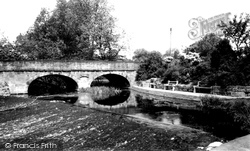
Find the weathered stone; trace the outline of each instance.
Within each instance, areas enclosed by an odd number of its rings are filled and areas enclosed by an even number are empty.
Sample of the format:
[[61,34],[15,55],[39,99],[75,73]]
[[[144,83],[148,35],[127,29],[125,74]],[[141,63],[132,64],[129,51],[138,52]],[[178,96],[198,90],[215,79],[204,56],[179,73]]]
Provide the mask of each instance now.
[[20,62],[0,62],[0,79],[7,82],[11,94],[16,93],[27,93],[28,89],[30,83],[36,79],[36,78],[48,75],[62,75],[71,78],[78,84],[78,89],[83,88],[90,87],[91,82],[98,77],[107,74],[112,74],[117,75],[128,81],[130,85],[134,85],[135,81],[136,71],[138,67],[138,64],[131,62],[119,62],[97,61],[85,61],[87,62],[79,61],[71,61],[67,62],[61,61],[26,61]]
[[231,96],[236,97],[245,97],[247,95],[243,92],[231,92]]
[[10,94],[9,86],[8,85],[6,82],[0,81],[0,96],[9,96]]

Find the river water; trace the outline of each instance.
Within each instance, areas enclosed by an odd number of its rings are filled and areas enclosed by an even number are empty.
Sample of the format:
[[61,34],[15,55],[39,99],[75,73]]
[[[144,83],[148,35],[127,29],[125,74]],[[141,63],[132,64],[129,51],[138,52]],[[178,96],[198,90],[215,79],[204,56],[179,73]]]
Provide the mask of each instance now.
[[180,114],[177,112],[169,110],[163,110],[159,108],[154,107],[153,104],[153,100],[143,98],[145,97],[140,95],[132,91],[128,90],[124,90],[120,95],[105,100],[97,101],[87,100],[90,102],[84,103],[88,104],[88,107],[96,109],[110,112],[120,114],[127,115],[142,119],[146,119],[153,122],[155,121],[160,122],[164,124],[167,124],[182,125]]
[[153,123],[156,122],[163,124],[179,125],[199,129],[209,132],[218,137],[224,140],[229,140],[233,139],[242,135],[241,132],[234,129],[230,129],[230,127],[225,127],[224,123],[220,124],[223,126],[218,125],[216,122],[214,124],[213,118],[209,121],[207,117],[205,117],[202,113],[198,111],[188,110],[183,110],[167,107],[158,107],[154,106],[154,100],[149,98],[146,94],[139,94],[131,90],[123,90],[120,94],[110,98],[104,100],[94,101],[90,98],[90,95],[86,93],[77,94],[77,96],[70,97],[66,95],[62,95],[55,97],[43,97],[39,99],[56,100],[63,100],[67,102],[70,102],[76,105],[81,101],[80,105],[90,108],[103,111],[126,115],[134,117],[141,119],[144,119]]

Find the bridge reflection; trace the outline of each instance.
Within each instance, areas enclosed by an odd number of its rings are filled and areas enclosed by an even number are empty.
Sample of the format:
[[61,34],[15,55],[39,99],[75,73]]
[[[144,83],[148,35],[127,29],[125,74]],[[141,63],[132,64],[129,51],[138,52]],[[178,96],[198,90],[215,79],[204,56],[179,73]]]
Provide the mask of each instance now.
[[106,86],[118,88],[126,88],[130,87],[130,84],[128,80],[124,77],[120,75],[116,74],[105,74],[101,76],[100,76],[93,80],[90,86],[92,87],[93,86]]

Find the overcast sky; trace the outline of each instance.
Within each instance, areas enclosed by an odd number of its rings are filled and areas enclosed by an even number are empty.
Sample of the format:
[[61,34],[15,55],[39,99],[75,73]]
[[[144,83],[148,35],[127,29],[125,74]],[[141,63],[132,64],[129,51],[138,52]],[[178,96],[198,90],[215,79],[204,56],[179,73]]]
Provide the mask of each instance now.
[[[118,26],[126,32],[127,43],[131,52],[139,48],[144,48],[149,51],[156,50],[163,53],[170,48],[170,28],[172,28],[171,44],[173,48],[183,49],[196,41],[188,39],[188,31],[191,29],[188,25],[188,21],[192,18],[202,17],[206,19],[217,15],[230,12],[232,15],[239,14],[243,12],[250,14],[249,6],[250,0],[181,0],[108,0],[109,3],[113,5],[114,9],[113,15],[118,19]],[[0,0],[0,31],[13,42],[19,33],[25,33],[33,24],[40,11],[44,7],[53,10],[56,4],[56,0]]]

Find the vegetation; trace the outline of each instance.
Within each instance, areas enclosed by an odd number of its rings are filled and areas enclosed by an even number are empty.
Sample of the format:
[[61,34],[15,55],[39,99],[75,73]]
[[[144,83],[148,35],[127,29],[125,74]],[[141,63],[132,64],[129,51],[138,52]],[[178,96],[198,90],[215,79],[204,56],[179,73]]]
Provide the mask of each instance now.
[[203,86],[211,86],[216,85],[221,86],[222,90],[225,90],[227,86],[234,85],[250,85],[250,29],[248,26],[250,22],[250,18],[248,14],[243,14],[239,17],[235,16],[228,24],[223,23],[219,26],[224,34],[224,38],[219,37],[212,33],[205,36],[200,40],[194,43],[184,50],[184,54],[180,54],[178,50],[175,50],[172,54],[168,51],[163,55],[156,51],[149,52],[144,49],[137,50],[133,59],[142,63],[138,71],[136,80],[146,80],[152,78],[161,78],[162,82],[165,83],[169,80],[174,81],[178,80],[179,83],[190,84],[190,83],[197,84],[200,80]]
[[140,95],[136,95],[135,98],[138,105],[137,106],[143,110],[141,111],[145,111],[149,112],[154,110],[153,109],[155,108],[154,100],[153,99],[143,98],[144,97]]
[[135,51],[135,56],[133,57],[134,61],[136,61],[141,63],[140,67],[137,72],[136,79],[137,81],[142,80],[146,80],[152,78],[161,76],[163,73],[163,72],[162,68],[158,68],[164,66],[162,56],[160,52],[155,51],[151,52],[149,52],[144,49],[139,49]]
[[112,87],[98,86],[99,87],[95,87],[83,88],[78,91],[81,92],[86,92],[90,93],[93,100],[95,101],[100,100],[104,100],[113,96],[115,96],[122,92],[122,90]]
[[225,100],[214,97],[207,97],[209,96],[201,98],[201,100],[203,107],[202,113],[203,115],[203,119],[205,116],[208,121],[207,122],[212,127],[216,127],[229,129],[234,131],[234,133],[238,133],[239,136],[242,135],[248,134],[250,131],[250,104],[247,100],[243,100],[245,99],[235,101]]
[[98,59],[105,60],[115,60],[120,59],[119,52],[125,48],[118,43],[122,35],[117,32],[115,24],[116,19],[110,14],[111,9],[106,0],[57,0],[56,8],[52,13],[45,9],[42,9],[39,15],[36,19],[32,28],[29,29],[26,34],[18,36],[13,44],[8,42],[4,37],[0,42],[0,53],[1,57],[0,60],[27,60],[50,59],[57,60],[61,59],[88,60]]

